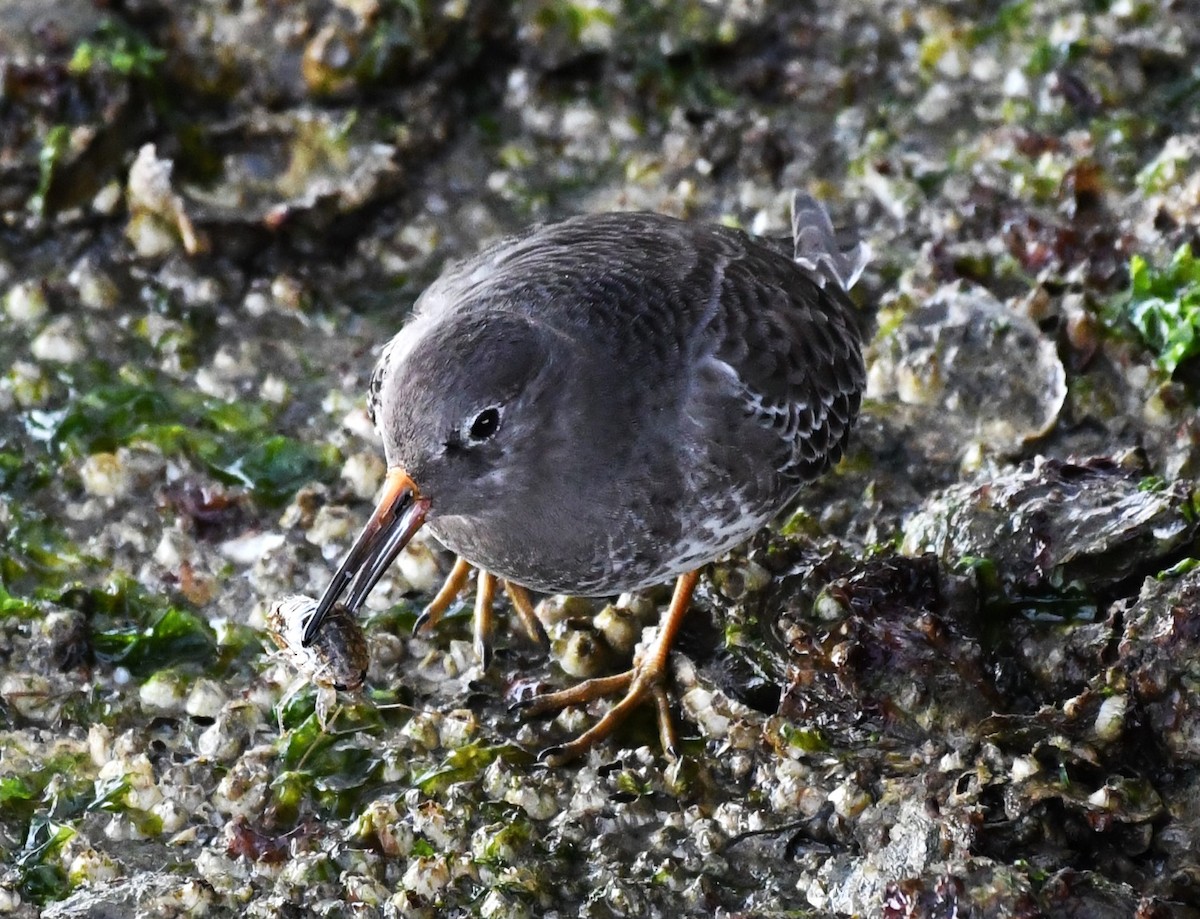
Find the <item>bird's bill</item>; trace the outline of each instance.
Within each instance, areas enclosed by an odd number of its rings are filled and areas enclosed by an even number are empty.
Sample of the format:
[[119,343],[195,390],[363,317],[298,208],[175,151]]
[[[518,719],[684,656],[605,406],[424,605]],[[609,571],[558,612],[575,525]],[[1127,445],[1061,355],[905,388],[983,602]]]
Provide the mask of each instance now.
[[345,560],[335,574],[318,603],[305,629],[302,645],[308,646],[319,632],[322,621],[348,589],[350,594],[344,605],[350,614],[354,614],[394,560],[423,524],[430,505],[429,499],[422,497],[416,485],[402,469],[393,468],[388,471],[379,501]]

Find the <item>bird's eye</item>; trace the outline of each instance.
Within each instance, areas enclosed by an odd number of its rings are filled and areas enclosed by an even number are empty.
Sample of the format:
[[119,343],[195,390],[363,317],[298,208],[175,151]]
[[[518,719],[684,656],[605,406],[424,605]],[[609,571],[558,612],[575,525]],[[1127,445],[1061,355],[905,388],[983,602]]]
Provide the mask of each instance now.
[[476,443],[484,441],[492,437],[499,429],[501,418],[499,407],[492,406],[482,410],[471,423],[467,431],[470,441]]

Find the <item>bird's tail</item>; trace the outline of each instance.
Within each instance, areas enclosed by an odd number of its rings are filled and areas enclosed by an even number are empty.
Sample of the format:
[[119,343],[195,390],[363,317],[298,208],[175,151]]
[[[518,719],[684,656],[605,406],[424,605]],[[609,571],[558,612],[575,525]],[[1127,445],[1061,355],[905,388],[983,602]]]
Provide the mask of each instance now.
[[812,270],[818,279],[832,279],[847,292],[856,283],[870,259],[870,248],[852,232],[848,234],[835,231],[826,208],[816,199],[807,193],[795,192],[792,204],[792,225],[795,262]]

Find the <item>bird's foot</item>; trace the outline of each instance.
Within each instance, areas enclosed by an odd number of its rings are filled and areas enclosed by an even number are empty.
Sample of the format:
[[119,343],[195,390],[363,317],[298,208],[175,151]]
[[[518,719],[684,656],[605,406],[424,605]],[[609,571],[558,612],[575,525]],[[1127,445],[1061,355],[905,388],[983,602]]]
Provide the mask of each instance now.
[[673,760],[677,755],[676,735],[665,685],[665,656],[661,659],[652,653],[635,664],[633,668],[621,674],[591,679],[564,690],[538,695],[519,706],[528,714],[538,714],[583,704],[624,691],[624,695],[595,725],[568,743],[548,748],[539,754],[539,759],[549,765],[556,766],[579,757],[608,736],[648,697],[656,707],[660,739],[664,753]]
[[678,747],[665,684],[670,648],[689,606],[698,578],[698,571],[679,576],[670,605],[662,620],[657,637],[645,653],[635,661],[632,669],[620,674],[588,680],[568,689],[539,695],[519,705],[526,713],[535,714],[583,704],[624,691],[624,696],[591,728],[570,742],[542,751],[538,758],[549,765],[559,765],[582,755],[613,732],[618,725],[628,718],[633,709],[648,699],[654,702],[663,752],[672,760],[677,759]]
[[[497,577],[480,569],[478,576],[473,621],[474,648],[484,670],[490,665],[492,654],[492,639],[494,628],[494,608]],[[435,597],[417,618],[413,631],[414,635],[426,632],[435,626],[465,588],[471,571],[471,564],[460,556]],[[549,639],[535,612],[530,596],[524,588],[509,581],[503,581],[503,586],[515,612],[532,642],[544,650],[549,649]]]

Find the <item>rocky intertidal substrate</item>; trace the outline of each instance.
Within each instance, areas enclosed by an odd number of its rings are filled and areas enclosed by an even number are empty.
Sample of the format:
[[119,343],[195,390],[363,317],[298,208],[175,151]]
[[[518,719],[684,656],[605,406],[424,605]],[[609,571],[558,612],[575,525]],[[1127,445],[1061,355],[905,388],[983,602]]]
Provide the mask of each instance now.
[[[589,916],[1179,917],[1200,916],[1197,477],[1200,473],[1200,130],[1195,69],[1200,23],[1186,4],[1014,2],[987,9],[892,0],[864,4],[601,0],[179,4],[0,4],[0,914],[25,917],[128,915]],[[365,517],[385,472],[363,399],[375,355],[440,266],[499,234],[572,213],[640,207],[781,236],[793,187],[826,199],[838,221],[858,222],[876,255],[856,290],[870,334],[870,391],[847,459],[807,491],[776,529],[708,569],[672,664],[685,758],[662,759],[649,712],[577,764],[547,770],[534,754],[593,723],[598,709],[526,721],[509,708],[532,693],[622,666],[655,621],[656,596],[542,603],[551,656],[503,630],[491,670],[481,673],[459,608],[430,636],[412,637],[413,621],[450,561],[432,542],[410,546],[369,599],[360,624],[369,662],[363,687],[356,635],[353,678],[290,694],[296,675],[271,638],[273,604],[289,594],[319,595]]]

